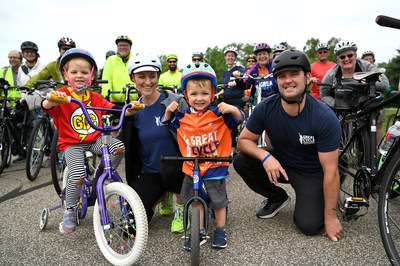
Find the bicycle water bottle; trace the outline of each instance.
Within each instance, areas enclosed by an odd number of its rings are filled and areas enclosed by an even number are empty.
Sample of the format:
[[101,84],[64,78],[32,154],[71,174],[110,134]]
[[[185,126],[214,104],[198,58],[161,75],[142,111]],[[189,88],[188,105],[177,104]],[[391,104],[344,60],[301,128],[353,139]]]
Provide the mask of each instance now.
[[399,136],[400,136],[400,121],[397,121],[396,123],[389,128],[379,148],[379,152],[384,156],[386,156],[386,155],[394,141],[395,138]]

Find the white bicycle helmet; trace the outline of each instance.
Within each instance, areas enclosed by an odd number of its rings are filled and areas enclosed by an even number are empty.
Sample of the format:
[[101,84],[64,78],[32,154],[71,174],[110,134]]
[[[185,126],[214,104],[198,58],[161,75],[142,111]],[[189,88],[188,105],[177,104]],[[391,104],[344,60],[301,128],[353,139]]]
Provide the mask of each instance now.
[[285,51],[286,49],[286,47],[284,45],[278,44],[273,47],[273,51],[274,53],[281,52]]
[[330,50],[330,46],[326,43],[318,43],[315,49],[318,53],[319,50]]
[[152,71],[157,72],[160,74],[162,70],[162,67],[160,62],[157,56],[149,54],[136,54],[138,55],[132,57],[129,61],[128,68],[128,72],[130,76],[135,73],[146,71]]
[[225,48],[224,52],[224,56],[229,52],[233,52],[237,58],[238,53],[236,48],[232,46],[229,46]]
[[375,56],[373,52],[368,50],[368,51],[363,52],[361,58],[362,59],[364,59],[367,55],[371,55],[375,60]]
[[349,50],[353,50],[351,51],[357,52],[358,47],[357,46],[356,44],[351,41],[343,41],[338,43],[337,43],[334,49],[334,52],[336,56],[338,56],[343,52]]

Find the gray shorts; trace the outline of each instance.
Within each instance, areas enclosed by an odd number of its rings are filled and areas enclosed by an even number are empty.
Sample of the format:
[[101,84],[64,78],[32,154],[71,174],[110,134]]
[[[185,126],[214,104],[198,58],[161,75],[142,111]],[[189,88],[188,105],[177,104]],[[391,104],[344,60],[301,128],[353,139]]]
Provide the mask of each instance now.
[[[209,208],[216,210],[223,208],[228,206],[228,201],[227,197],[225,180],[224,179],[220,180],[204,180],[203,182],[206,188],[207,192],[207,196],[209,200]],[[180,200],[183,204],[193,196],[193,179],[186,174],[183,180],[181,192],[180,196]]]

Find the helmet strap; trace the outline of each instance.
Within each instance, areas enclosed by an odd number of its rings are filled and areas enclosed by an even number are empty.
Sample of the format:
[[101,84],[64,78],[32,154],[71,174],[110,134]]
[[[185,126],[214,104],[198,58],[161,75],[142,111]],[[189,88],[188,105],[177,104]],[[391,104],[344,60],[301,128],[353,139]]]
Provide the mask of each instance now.
[[92,66],[92,67],[88,83],[85,86],[81,88],[80,89],[76,87],[74,83],[71,82],[67,73],[67,69],[66,71],[65,66],[63,66],[64,72],[68,80],[68,87],[69,85],[72,89],[73,87],[72,92],[79,92],[85,90],[92,85],[92,78],[94,70],[94,66]]

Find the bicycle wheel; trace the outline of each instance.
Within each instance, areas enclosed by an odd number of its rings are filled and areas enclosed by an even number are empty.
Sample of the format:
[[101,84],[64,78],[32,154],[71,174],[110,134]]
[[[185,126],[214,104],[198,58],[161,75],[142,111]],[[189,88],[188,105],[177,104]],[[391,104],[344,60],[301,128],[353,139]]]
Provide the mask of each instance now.
[[146,248],[148,233],[147,217],[141,199],[132,188],[125,184],[117,182],[113,182],[104,187],[105,208],[110,218],[110,228],[105,228],[101,224],[100,207],[97,199],[96,200],[93,217],[94,229],[96,240],[101,251],[105,258],[111,263],[115,265],[131,265],[138,262]]
[[10,156],[11,148],[11,143],[10,134],[7,127],[5,127],[5,126],[1,128],[0,137],[0,174],[2,173],[7,166],[8,161]]
[[[354,215],[359,211],[359,208],[350,208],[346,203],[347,198],[352,197],[365,198],[365,199],[369,197],[369,191],[367,182],[367,178],[363,169],[362,166],[369,166],[370,155],[369,144],[369,134],[366,129],[362,129],[352,138],[347,135],[344,130],[342,137],[342,150],[340,155],[339,166],[340,181],[341,183],[339,197],[339,208],[344,214],[344,219],[347,220],[359,217]],[[344,143],[345,140],[349,143]]]
[[48,140],[48,125],[45,119],[39,119],[35,124],[34,129],[31,131],[31,135],[27,147],[26,173],[29,180],[34,181],[37,177],[40,171],[43,160],[44,154]]
[[190,242],[191,248],[190,252],[191,260],[191,265],[199,265],[200,261],[200,213],[199,209],[193,208],[192,207],[191,214],[191,221],[190,219],[191,225],[191,231]]
[[398,253],[400,248],[400,197],[398,197],[400,194],[400,149],[394,155],[387,168],[380,187],[378,206],[378,213],[379,225],[382,241],[388,257],[390,261],[393,265],[400,265],[400,258]]
[[59,150],[58,145],[57,147],[58,141],[58,136],[59,138],[58,132],[55,132],[53,138],[51,146],[51,172],[53,185],[55,189],[57,194],[61,197],[61,193],[64,187],[63,182],[64,177],[64,173],[66,169],[66,161],[63,152]]

